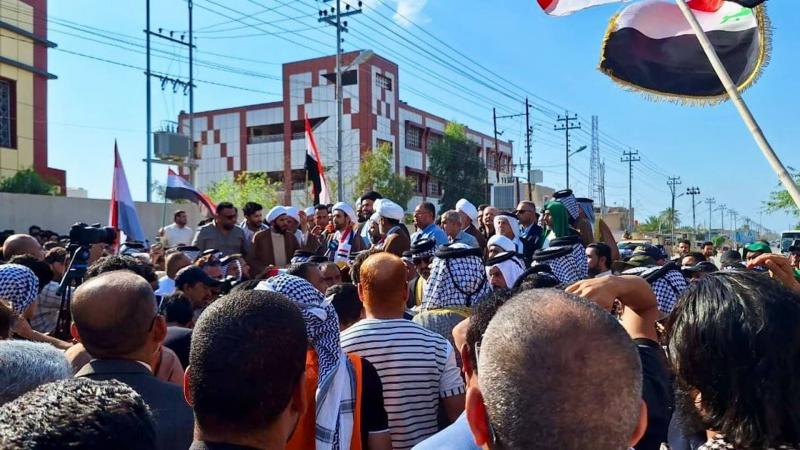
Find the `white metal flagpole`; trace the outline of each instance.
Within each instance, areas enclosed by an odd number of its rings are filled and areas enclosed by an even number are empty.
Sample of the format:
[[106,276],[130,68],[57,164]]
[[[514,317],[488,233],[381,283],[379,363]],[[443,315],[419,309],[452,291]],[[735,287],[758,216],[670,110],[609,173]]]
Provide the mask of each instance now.
[[716,73],[726,90],[729,97],[736,107],[739,113],[762,152],[799,209],[800,207],[800,190],[770,145],[748,107],[743,100],[735,85],[708,38],[691,9],[687,5],[685,0],[676,0],[679,7],[692,28]]

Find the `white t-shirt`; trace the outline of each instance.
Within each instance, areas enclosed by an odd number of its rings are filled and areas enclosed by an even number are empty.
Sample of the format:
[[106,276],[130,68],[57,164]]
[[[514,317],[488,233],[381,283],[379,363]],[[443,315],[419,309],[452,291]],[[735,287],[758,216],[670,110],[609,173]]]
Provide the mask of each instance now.
[[402,319],[388,320],[364,319],[341,333],[341,347],[345,352],[353,353],[366,359],[375,367],[381,379],[393,446],[395,450],[409,449],[438,431],[438,417],[439,399],[464,394],[465,390],[452,347],[449,342],[440,335],[408,320]]
[[164,228],[164,233],[161,241],[165,248],[170,248],[182,245],[191,245],[193,238],[193,230],[187,226],[180,228],[174,223]]

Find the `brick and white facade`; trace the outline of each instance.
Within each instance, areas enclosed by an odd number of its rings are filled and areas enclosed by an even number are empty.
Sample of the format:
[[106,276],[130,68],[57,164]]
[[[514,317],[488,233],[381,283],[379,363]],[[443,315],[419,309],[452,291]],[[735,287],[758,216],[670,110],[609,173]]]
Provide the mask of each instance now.
[[[306,147],[303,118],[308,113],[329,180],[337,180],[335,76],[335,56],[283,64],[283,101],[194,113],[194,137],[198,167],[194,184],[203,191],[213,182],[223,179],[232,179],[241,172],[263,172],[283,185],[284,202],[299,205],[308,204],[304,167]],[[395,172],[415,179],[417,192],[408,205],[409,210],[422,201],[436,202],[440,195],[441,185],[427,175],[427,148],[444,130],[447,120],[413,107],[400,100],[398,65],[376,54],[356,67],[347,67],[357,56],[358,52],[343,54],[343,172],[345,200],[355,197],[351,180],[357,173],[359,165],[366,153],[383,144],[389,144],[393,150]],[[468,129],[466,134],[476,145],[475,150],[482,159],[489,157],[488,181],[493,184],[500,178],[510,176],[512,147],[509,142],[499,141],[500,152],[495,152],[493,137]],[[186,113],[179,117],[182,132],[189,133],[189,119]]]

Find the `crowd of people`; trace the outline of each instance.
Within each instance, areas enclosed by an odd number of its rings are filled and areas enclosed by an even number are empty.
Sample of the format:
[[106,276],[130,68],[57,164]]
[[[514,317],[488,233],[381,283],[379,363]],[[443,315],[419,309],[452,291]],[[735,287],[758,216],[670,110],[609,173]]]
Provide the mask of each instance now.
[[670,256],[663,247],[645,244],[621,252],[610,229],[596,217],[593,204],[565,189],[543,206],[524,200],[511,212],[461,199],[452,210],[438,211],[433,203],[422,202],[413,209],[413,230],[405,224],[405,208],[375,192],[367,192],[354,207],[344,202],[310,207],[244,205],[218,204],[213,217],[192,231],[184,211],[177,211],[154,245],[87,243],[85,268],[75,268],[76,247],[54,233],[32,226],[27,234],[4,233],[0,257],[0,449],[278,449],[301,450],[566,449],[635,450],[800,449],[800,384],[800,241],[786,255],[774,254],[768,242],[756,241],[738,250],[681,240]]

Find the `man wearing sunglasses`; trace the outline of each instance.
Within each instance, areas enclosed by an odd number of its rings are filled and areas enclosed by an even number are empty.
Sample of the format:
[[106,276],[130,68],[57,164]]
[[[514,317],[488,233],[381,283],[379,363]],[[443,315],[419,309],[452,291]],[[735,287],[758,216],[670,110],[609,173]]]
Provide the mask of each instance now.
[[216,213],[212,222],[200,228],[195,237],[192,245],[198,247],[200,251],[211,249],[217,249],[225,256],[233,254],[241,254],[247,256],[250,249],[250,242],[246,239],[245,232],[239,227],[237,227],[237,210],[234,205],[228,202],[223,202],[217,205]]
[[417,276],[412,279],[409,283],[409,290],[407,308],[411,309],[422,304],[424,287],[430,275],[430,267],[432,263],[436,246],[436,241],[423,238],[416,242],[411,248],[412,258],[412,262],[416,270]]
[[520,226],[520,239],[523,244],[523,255],[526,266],[531,264],[534,252],[542,247],[541,237],[542,237],[542,229],[538,224],[538,215],[536,211],[536,207],[534,203],[529,201],[523,201],[518,204],[515,212],[518,218]]

